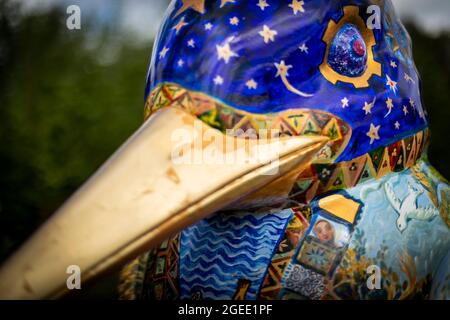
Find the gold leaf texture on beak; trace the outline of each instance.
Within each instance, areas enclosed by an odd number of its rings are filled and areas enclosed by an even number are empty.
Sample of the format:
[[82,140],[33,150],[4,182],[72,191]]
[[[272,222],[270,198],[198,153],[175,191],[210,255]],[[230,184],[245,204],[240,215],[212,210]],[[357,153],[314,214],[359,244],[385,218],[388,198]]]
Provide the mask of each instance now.
[[23,245],[0,269],[0,299],[34,299],[59,297],[67,291],[67,268],[72,265],[80,266],[82,281],[89,280],[112,268],[120,267],[123,263],[163,241],[166,237],[260,189],[295,170],[299,171],[309,165],[315,154],[330,140],[322,136],[305,136],[262,139],[245,139],[226,135],[218,130],[212,128],[186,111],[171,107],[167,107],[154,112],[138,131]]

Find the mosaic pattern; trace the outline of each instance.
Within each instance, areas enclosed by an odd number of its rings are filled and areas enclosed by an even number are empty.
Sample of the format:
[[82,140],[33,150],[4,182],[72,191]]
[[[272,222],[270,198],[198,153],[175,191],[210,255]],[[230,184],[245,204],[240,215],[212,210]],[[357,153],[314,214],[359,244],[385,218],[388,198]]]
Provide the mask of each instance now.
[[[347,248],[353,231],[353,227],[357,220],[361,207],[360,203],[348,197],[346,194],[340,195],[335,194],[316,201],[311,206],[313,216],[310,225],[290,262],[282,279],[282,290],[279,296],[282,299],[289,295],[290,292],[294,292],[304,299],[319,299],[325,293],[325,280],[329,277],[333,275],[336,268],[340,263],[343,255]],[[345,211],[339,208],[345,208]]]
[[268,300],[277,299],[282,286],[281,285],[282,277],[300,241],[309,227],[311,216],[311,210],[309,206],[304,206],[300,208],[292,208],[293,214],[291,219],[275,254],[273,255],[272,260],[267,270],[260,292],[259,299]]
[[346,146],[351,136],[351,130],[345,122],[329,113],[318,110],[294,109],[273,114],[257,114],[241,111],[226,105],[202,93],[190,91],[175,84],[163,84],[154,89],[147,99],[145,112],[145,119],[158,110],[165,107],[176,107],[191,113],[212,127],[224,132],[238,136],[245,134],[259,138],[260,132],[271,132],[280,136],[297,136],[301,135],[324,136],[328,137],[330,141],[321,153],[317,157],[316,161],[325,163],[335,160]]
[[350,161],[329,164],[315,163],[308,169],[302,172],[297,179],[297,181],[291,193],[291,198],[304,203],[309,203],[317,195],[336,190],[347,189],[368,181],[372,179],[378,179],[388,174],[400,172],[411,167],[421,158],[425,151],[429,141],[429,130],[427,129],[407,138],[389,145],[385,147],[381,147],[367,154]]
[[[313,299],[320,299],[325,289],[325,277],[306,268],[300,265],[295,264],[289,266],[286,271],[284,285],[284,289],[297,293],[298,300],[301,297],[307,297]],[[293,296],[289,294],[291,293],[286,291],[281,294],[281,298],[285,298],[289,299]]]
[[177,235],[165,241],[156,249],[137,259],[139,261],[145,265],[145,271],[140,275],[138,279],[132,279],[126,272],[122,272],[121,276],[122,282],[135,282],[135,285],[141,290],[135,290],[135,297],[131,296],[124,291],[124,288],[119,288],[120,295],[124,298],[130,299],[171,300],[179,299],[179,240],[180,236]]
[[348,143],[351,131],[343,121],[329,114],[316,110],[295,109],[275,114],[261,115],[239,111],[223,104],[201,93],[189,91],[175,84],[166,84],[157,87],[148,98],[145,109],[145,117],[148,117],[159,109],[170,106],[183,109],[195,115],[213,127],[224,132],[229,128],[234,132],[240,128],[246,133],[248,129],[257,134],[260,129],[275,130],[282,136],[313,135],[320,135],[329,137],[331,141],[319,152],[310,168],[302,172],[291,192],[291,196],[294,200],[308,204],[315,196],[329,191],[349,188],[374,178],[379,178],[392,172],[399,172],[414,165],[422,155],[429,141],[429,129],[424,130],[388,145],[377,148],[366,154],[352,160],[335,163],[336,159]]

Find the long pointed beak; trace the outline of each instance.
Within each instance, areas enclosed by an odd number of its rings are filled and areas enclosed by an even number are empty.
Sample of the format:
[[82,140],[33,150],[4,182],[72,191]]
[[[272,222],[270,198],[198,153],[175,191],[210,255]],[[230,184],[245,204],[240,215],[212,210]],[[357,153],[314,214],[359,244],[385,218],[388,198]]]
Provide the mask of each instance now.
[[155,113],[51,218],[0,268],[0,299],[30,299],[55,298],[67,292],[67,267],[75,265],[80,268],[82,281],[86,281],[112,268],[121,266],[125,262],[164,240],[169,236],[237,200],[258,190],[292,171],[307,165],[328,139],[320,137],[295,137],[275,139],[245,139],[229,136],[209,127],[188,113],[174,108],[166,108]]

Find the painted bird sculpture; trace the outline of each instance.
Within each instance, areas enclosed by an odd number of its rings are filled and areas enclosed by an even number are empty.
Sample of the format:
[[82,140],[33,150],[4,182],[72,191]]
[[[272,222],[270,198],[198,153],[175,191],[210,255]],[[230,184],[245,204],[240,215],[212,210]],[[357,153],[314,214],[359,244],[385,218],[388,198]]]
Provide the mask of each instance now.
[[38,298],[57,297],[65,293],[67,265],[78,265],[87,280],[131,260],[121,271],[120,295],[126,299],[450,299],[450,186],[427,161],[426,152],[430,137],[428,117],[421,98],[420,79],[412,58],[410,39],[389,0],[247,0],[177,0],[171,2],[155,43],[147,79],[144,126],[0,269],[0,298]]

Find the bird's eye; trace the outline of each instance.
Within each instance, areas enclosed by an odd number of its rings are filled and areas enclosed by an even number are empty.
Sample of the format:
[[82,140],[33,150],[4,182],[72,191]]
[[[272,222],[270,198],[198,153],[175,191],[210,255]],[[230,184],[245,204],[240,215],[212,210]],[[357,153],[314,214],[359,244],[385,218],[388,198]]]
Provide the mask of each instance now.
[[353,24],[347,23],[337,32],[331,44],[328,56],[328,63],[333,70],[340,74],[351,77],[357,77],[365,72],[367,63],[367,49],[363,38],[357,27]]

